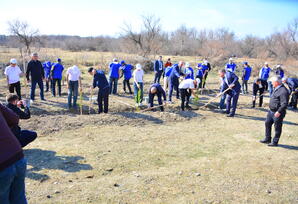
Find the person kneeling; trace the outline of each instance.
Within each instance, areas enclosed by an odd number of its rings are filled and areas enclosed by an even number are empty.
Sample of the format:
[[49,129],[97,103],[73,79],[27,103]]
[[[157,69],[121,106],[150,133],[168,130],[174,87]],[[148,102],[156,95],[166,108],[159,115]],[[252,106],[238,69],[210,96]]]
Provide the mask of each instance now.
[[[19,100],[18,96],[14,94],[9,94],[7,97],[7,107],[12,110],[15,114],[19,116],[20,119],[29,119],[31,116],[29,108],[25,101],[21,100]],[[18,124],[10,128],[20,143],[22,147],[25,147],[26,146],[37,138],[37,133],[33,131],[25,130],[21,130],[20,126]],[[25,110],[20,110],[23,109]]]
[[164,106],[162,100],[162,96],[164,99],[164,105],[166,102],[166,94],[164,90],[160,84],[158,83],[154,83],[156,84],[152,84],[149,89],[149,105],[148,103],[149,108],[152,108],[153,106],[154,96],[157,95],[158,99],[158,101],[160,108],[161,111],[164,111]]
[[[183,80],[179,85],[179,90],[181,94],[181,110],[184,111],[184,108],[191,109],[191,106],[189,106],[190,96],[195,93],[193,92],[196,88],[199,83],[200,85],[200,79],[197,78],[196,80],[188,79]],[[186,101],[186,105],[185,103]]]

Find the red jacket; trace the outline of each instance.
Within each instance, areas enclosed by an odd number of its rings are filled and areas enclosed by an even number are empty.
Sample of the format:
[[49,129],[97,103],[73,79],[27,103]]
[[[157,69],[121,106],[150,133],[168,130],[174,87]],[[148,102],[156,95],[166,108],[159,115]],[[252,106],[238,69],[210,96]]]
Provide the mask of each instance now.
[[12,127],[18,125],[19,119],[19,118],[16,114],[6,107],[4,105],[0,104],[0,171],[1,171],[13,164],[24,157],[22,149],[18,141],[12,132],[11,133],[10,127]]
[[172,66],[172,63],[171,62],[166,62],[165,67],[165,68],[169,66]]

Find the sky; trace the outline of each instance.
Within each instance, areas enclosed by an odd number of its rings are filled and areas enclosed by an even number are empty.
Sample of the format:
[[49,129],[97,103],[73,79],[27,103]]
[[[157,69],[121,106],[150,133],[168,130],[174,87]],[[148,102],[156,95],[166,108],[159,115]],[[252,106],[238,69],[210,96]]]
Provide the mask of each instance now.
[[93,36],[107,35],[117,37],[121,32],[124,22],[131,24],[135,31],[139,30],[141,26],[141,15],[154,15],[161,19],[162,29],[166,31],[173,31],[183,24],[189,27],[194,27],[198,29],[213,29],[225,27],[232,31],[240,38],[249,34],[260,37],[265,37],[276,31],[281,30],[286,27],[289,22],[298,17],[298,0],[221,0],[125,0],[31,0],[0,0],[0,34],[8,34],[8,22],[16,19],[27,22],[31,27],[39,29],[41,34],[66,35]]

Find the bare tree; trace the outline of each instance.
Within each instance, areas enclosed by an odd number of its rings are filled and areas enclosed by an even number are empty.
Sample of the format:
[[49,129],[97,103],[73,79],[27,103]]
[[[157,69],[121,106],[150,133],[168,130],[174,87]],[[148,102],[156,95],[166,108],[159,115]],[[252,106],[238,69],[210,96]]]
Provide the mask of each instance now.
[[134,48],[138,50],[140,54],[144,57],[146,57],[150,54],[157,54],[161,48],[162,47],[159,41],[161,32],[161,28],[160,19],[154,16],[154,15],[151,15],[147,16],[142,16],[142,27],[140,31],[138,32],[133,31],[133,29],[131,25],[127,23],[125,23],[123,28],[122,29],[122,37],[127,40],[132,44]]
[[9,22],[8,21],[10,35],[11,34],[17,37],[20,43],[25,46],[25,52],[28,54],[32,53],[31,52],[31,48],[32,44],[39,42],[40,42],[38,29],[35,29],[31,28],[27,22],[23,22],[19,20],[14,20]]

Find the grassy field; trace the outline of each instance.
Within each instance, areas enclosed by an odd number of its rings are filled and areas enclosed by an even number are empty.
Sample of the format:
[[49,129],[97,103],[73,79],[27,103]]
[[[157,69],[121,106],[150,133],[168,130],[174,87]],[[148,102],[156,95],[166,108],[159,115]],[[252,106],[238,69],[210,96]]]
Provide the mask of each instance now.
[[[134,105],[133,96],[124,94],[121,82],[118,88],[121,93],[117,96],[110,96],[110,113],[102,115],[94,114],[97,109],[96,104],[92,104],[91,115],[88,114],[89,98],[88,88],[91,79],[86,73],[86,67],[82,66],[84,70],[84,108],[83,115],[79,115],[77,111],[67,111],[66,87],[64,85],[62,98],[52,98],[50,93],[46,93],[47,102],[41,102],[38,98],[32,107],[32,118],[26,121],[21,121],[21,127],[38,131],[39,138],[23,150],[28,161],[28,172],[26,182],[28,202],[34,204],[137,203],[298,203],[298,121],[297,112],[288,111],[285,120],[279,147],[271,148],[258,142],[264,135],[264,123],[269,99],[266,93],[264,108],[250,109],[251,96],[247,95],[240,96],[238,109],[235,118],[227,118],[214,108],[202,109],[202,105],[215,96],[219,85],[215,71],[210,76],[207,87],[210,91],[199,96],[199,104],[195,106],[199,110],[187,111],[183,112],[179,110],[179,101],[165,108],[165,112],[146,112],[138,111],[124,103]],[[0,101],[4,101],[7,91],[5,80],[0,79]],[[145,79],[145,91],[154,77],[151,73],[147,73]],[[195,57],[186,57],[185,60],[189,61]],[[29,92],[23,88],[24,94]]]

